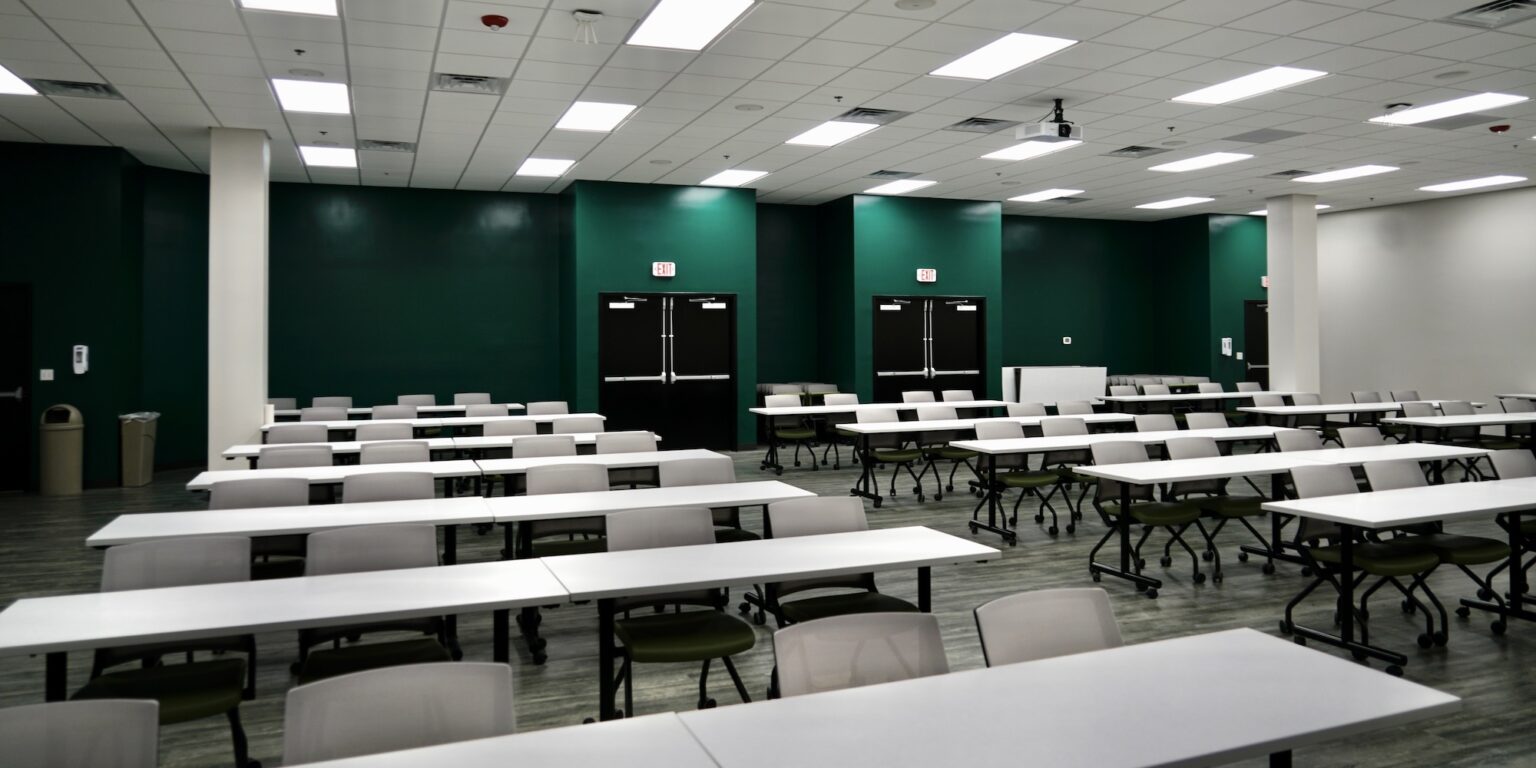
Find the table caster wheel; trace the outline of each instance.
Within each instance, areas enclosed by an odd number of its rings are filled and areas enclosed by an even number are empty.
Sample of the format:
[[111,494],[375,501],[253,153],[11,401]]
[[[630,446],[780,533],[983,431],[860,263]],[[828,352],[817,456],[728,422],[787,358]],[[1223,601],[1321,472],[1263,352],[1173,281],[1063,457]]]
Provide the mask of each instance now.
[[1211,562],[1214,558],[1214,554],[1211,550],[1202,551],[1201,556],[1202,561]]
[[1456,609],[1455,613],[1458,617],[1464,619],[1470,617],[1470,609],[1465,606],[1461,606]]
[[1156,599],[1158,596],[1158,590],[1155,588],[1150,588],[1146,590],[1145,595],[1148,599]]
[[1288,621],[1282,620],[1279,623],[1279,631],[1283,634],[1290,635],[1293,630],[1292,626]]
[[755,625],[762,626],[766,623],[766,614],[760,611],[753,615],[752,620]]
[[531,659],[535,665],[544,665],[547,660],[547,654],[540,652],[533,652],[531,655]]
[[775,471],[776,476],[782,476],[783,472],[783,468],[781,467],[777,467],[776,466]]
[[714,709],[717,705],[716,699],[711,698],[704,698],[699,701],[698,708],[701,709]]
[[1432,647],[1434,643],[1434,639],[1428,634],[1421,633],[1417,636],[1416,641],[1420,648],[1425,649]]
[[1237,556],[1238,561],[1246,563],[1249,559],[1249,556],[1247,552],[1242,552],[1240,551]]
[[1479,588],[1477,592],[1477,597],[1481,600],[1486,601],[1491,600],[1493,596],[1490,590]]
[[1395,677],[1403,677],[1403,669],[1397,665],[1390,665],[1385,668],[1386,673]]
[[1275,573],[1275,567],[1272,562],[1266,562],[1261,568],[1261,572],[1267,575],[1271,575]]
[[1219,584],[1223,582],[1224,578],[1223,574],[1218,572],[1212,576],[1212,583]]
[[1165,555],[1159,561],[1161,566],[1166,567],[1171,566],[1172,562],[1172,558]]
[[1508,627],[1503,620],[1496,620],[1490,624],[1490,631],[1495,635],[1503,635]]
[[1403,614],[1412,614],[1416,613],[1417,607],[1415,604],[1405,599],[1400,603]]
[[1294,643],[1300,646],[1306,646],[1306,638],[1300,636],[1296,636],[1292,639]]
[[1358,661],[1364,661],[1368,658],[1368,654],[1362,651],[1352,651],[1351,654],[1354,659]]
[[882,500],[878,498],[873,500],[873,505],[876,509],[881,508]]
[[1206,575],[1203,573],[1195,573],[1193,576],[1193,582],[1196,584],[1203,584],[1206,580]]

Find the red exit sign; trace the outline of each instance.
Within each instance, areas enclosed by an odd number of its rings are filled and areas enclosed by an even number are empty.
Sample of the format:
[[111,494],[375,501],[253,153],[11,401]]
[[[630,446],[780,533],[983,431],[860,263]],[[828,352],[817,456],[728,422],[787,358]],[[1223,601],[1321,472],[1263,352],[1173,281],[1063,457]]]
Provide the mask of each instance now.
[[937,279],[937,273],[936,269],[930,268],[920,268],[916,270],[916,281],[922,283],[936,283]]
[[652,277],[672,278],[676,276],[676,264],[673,262],[652,262]]

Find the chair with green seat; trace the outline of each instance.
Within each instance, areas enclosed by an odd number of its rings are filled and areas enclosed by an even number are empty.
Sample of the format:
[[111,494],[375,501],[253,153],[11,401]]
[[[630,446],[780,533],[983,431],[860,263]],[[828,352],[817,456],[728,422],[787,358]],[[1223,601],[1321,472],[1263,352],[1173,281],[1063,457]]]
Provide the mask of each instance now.
[[[960,465],[965,465],[973,478],[967,482],[973,487],[979,487],[983,479],[972,462],[978,455],[973,451],[952,447],[949,443],[962,438],[964,430],[919,433],[925,464],[919,476],[924,476],[932,469],[935,480],[934,500],[942,500],[944,492],[952,492],[954,488],[954,476]],[[931,406],[917,409],[918,421],[953,421],[959,419],[955,408],[947,406]],[[947,482],[940,482],[940,470],[935,464],[941,461],[948,461],[951,466]]]
[[1227,413],[1218,412],[1192,412],[1186,416],[1186,429],[1193,430],[1225,429],[1230,427]]
[[[941,390],[940,397],[940,402],[971,402],[977,400],[972,390],[965,389],[963,390]],[[968,408],[959,410],[958,417],[964,419],[974,419],[986,416],[986,409]]]
[[[1036,517],[1037,524],[1043,522],[1044,511],[1049,510],[1052,521],[1047,533],[1057,536],[1059,520],[1053,506],[1049,503],[1049,499],[1064,488],[1066,480],[1060,472],[1046,468],[1030,471],[1026,454],[1001,454],[994,457],[999,472],[997,479],[999,485],[998,492],[1011,488],[1020,490],[1011,514],[1011,524],[1016,524],[1019,506],[1026,497],[1032,496],[1040,502]],[[1001,421],[980,421],[975,424],[976,437],[980,440],[1011,439],[1022,439],[1024,434],[1022,426],[1015,422]],[[1075,533],[1075,522],[1069,513],[1073,510],[1068,499],[1069,516],[1068,533]],[[973,512],[973,520],[979,520],[980,505]],[[1048,488],[1049,493],[1041,493]]]
[[[1451,444],[1494,450],[1516,449],[1521,447],[1518,441],[1499,435],[1483,434],[1481,427],[1452,427],[1442,431],[1441,438]],[[1440,413],[1447,416],[1476,415],[1476,409],[1470,401],[1440,401]],[[1463,460],[1452,460],[1452,464],[1460,465],[1471,478],[1482,479],[1484,475],[1480,468],[1478,458]]]
[[526,404],[525,409],[525,413],[530,416],[541,415],[557,415],[570,413],[569,406],[566,401],[533,401]]
[[[801,416],[775,416],[770,419],[770,436],[775,452],[779,457],[779,466],[775,468],[776,474],[782,474],[782,451],[790,444],[794,444],[793,465],[797,467],[801,466],[800,453],[802,446],[810,456],[810,463],[814,471],[820,468],[815,458],[815,449],[818,432],[808,418]],[[802,405],[800,394],[781,394],[765,396],[765,406],[770,408],[779,407],[797,407]]]
[[985,664],[990,667],[1121,647],[1123,640],[1107,592],[1100,587],[1032,590],[997,598],[975,608],[974,613]]
[[1147,413],[1134,415],[1134,423],[1135,431],[1140,433],[1153,432],[1179,432],[1179,420],[1172,413]]
[[[1222,400],[1218,399],[1194,400],[1189,412],[1223,412]],[[1198,382],[1196,392],[1200,394],[1221,394],[1225,392],[1223,385],[1218,382],[1207,382]]]
[[[1232,495],[1228,490],[1230,478],[1172,482],[1165,495],[1170,498],[1189,500],[1198,508],[1204,517],[1215,521],[1205,536],[1207,548],[1202,557],[1213,563],[1212,581],[1219,584],[1223,579],[1221,563],[1215,540],[1228,523],[1235,520],[1244,527],[1265,551],[1272,551],[1267,540],[1249,520],[1266,514],[1261,508],[1266,498],[1255,495]],[[1220,448],[1212,438],[1200,435],[1167,440],[1164,447],[1169,460],[1212,458],[1221,456]],[[1274,572],[1273,561],[1268,560],[1262,570],[1267,574]],[[1246,562],[1249,555],[1241,550],[1238,555],[1239,562]],[[1198,494],[1204,498],[1189,498]],[[1169,551],[1165,546],[1165,558]]]
[[[894,465],[888,495],[896,496],[896,478],[904,468],[914,482],[913,492],[920,503],[924,498],[920,476],[912,466],[923,459],[923,452],[917,444],[909,441],[899,433],[862,435],[869,448],[869,459],[882,465],[887,464]],[[900,421],[898,413],[894,408],[863,408],[856,413],[858,423],[894,423]]]
[[[727,457],[708,457],[665,462],[659,466],[660,488],[713,484],[726,484],[736,482],[733,461]],[[721,543],[753,540],[760,539],[759,535],[742,527],[739,507],[712,509],[716,540]]]
[[[1183,539],[1184,532],[1194,525],[1208,542],[1210,538],[1201,522],[1201,510],[1192,503],[1181,501],[1156,501],[1153,486],[1131,486],[1130,491],[1130,509],[1122,509],[1122,483],[1100,478],[1096,485],[1092,504],[1109,530],[1092,549],[1089,556],[1091,562],[1096,561],[1097,552],[1117,534],[1119,525],[1142,525],[1142,534],[1134,546],[1131,560],[1136,574],[1145,569],[1145,560],[1141,556],[1141,549],[1154,530],[1161,529],[1188,552],[1193,562],[1192,577],[1195,584],[1204,583],[1206,576],[1200,569],[1201,556]],[[1096,442],[1091,448],[1092,462],[1096,466],[1144,462],[1149,460],[1145,446],[1139,442],[1122,441]],[[1163,567],[1172,566],[1171,556],[1165,555],[1162,560]],[[1153,599],[1157,596],[1156,590],[1149,588],[1145,594]]]
[[[1144,413],[1173,413],[1173,405],[1171,401],[1163,400],[1143,402],[1141,410]],[[1165,383],[1143,385],[1142,390],[1143,395],[1150,396],[1167,396],[1172,394],[1170,385]]]
[[[1326,414],[1296,416],[1292,420],[1290,425],[1298,428],[1315,429],[1320,433],[1323,442],[1339,443],[1337,432],[1338,424],[1331,421]],[[1294,404],[1300,406],[1314,406],[1323,404],[1321,396],[1316,393],[1295,393],[1291,396]]]
[[[1521,478],[1536,477],[1536,455],[1526,448],[1497,450],[1487,455],[1496,479],[1505,480]],[[1527,513],[1522,515],[1519,532],[1522,550],[1529,551],[1536,547],[1536,514]],[[1489,582],[1501,572],[1508,568],[1509,564],[1507,560],[1491,570],[1484,579]],[[1496,517],[1496,522],[1502,530],[1508,532],[1511,524],[1507,515],[1501,514]],[[1525,561],[1521,568],[1528,574],[1533,565],[1536,565],[1536,557]],[[1529,576],[1526,582],[1529,589]]]
[[[1426,625],[1417,642],[1423,649],[1445,641],[1444,631],[1438,634],[1434,630],[1435,613],[1415,595],[1421,591],[1433,602],[1443,616],[1445,611],[1424,580],[1440,565],[1440,558],[1427,543],[1414,536],[1404,536],[1386,543],[1359,539],[1352,544],[1354,573],[1342,573],[1342,528],[1334,523],[1304,516],[1299,518],[1294,542],[1314,578],[1287,604],[1280,630],[1288,634],[1294,626],[1293,611],[1318,587],[1326,583],[1332,586],[1342,595],[1342,579],[1351,579],[1357,594],[1361,595],[1360,606],[1342,605],[1342,600],[1336,600],[1336,620],[1344,609],[1355,613],[1362,643],[1369,643],[1369,621],[1368,598],[1382,586],[1391,585],[1403,596],[1406,605],[1423,612]],[[1290,473],[1299,499],[1359,493],[1358,487],[1348,466],[1320,465],[1293,468]],[[1362,593],[1359,588],[1369,577],[1377,582]],[[1410,578],[1410,586],[1402,585],[1401,578]]]
[[[840,428],[840,425],[857,421],[854,411],[828,414],[823,423],[823,441],[825,445],[821,459],[821,464],[826,465],[828,450],[833,454],[833,469],[840,469],[841,463],[840,446],[849,445],[854,465],[859,462],[858,452],[855,448],[857,436]],[[856,393],[829,393],[823,396],[823,405],[831,406],[857,405],[859,401]]]
[[273,469],[332,466],[334,462],[333,447],[327,444],[279,444],[262,446],[259,450],[256,469]]
[[926,390],[918,391],[902,391],[902,403],[930,403],[938,401],[933,392]]
[[[535,558],[606,551],[603,516],[587,517],[543,520],[519,522],[517,530],[521,553]],[[598,464],[559,464],[530,467],[525,474],[526,495],[530,496],[569,493],[607,491],[611,486],[607,468]]]
[[[1125,385],[1110,385],[1108,388],[1108,394],[1112,397],[1127,397],[1139,395],[1136,385],[1123,384]],[[1111,409],[1118,412],[1133,412],[1137,410],[1134,403],[1114,402],[1111,405]]]
[[[210,485],[209,510],[302,506],[310,504],[312,491],[308,481],[302,478],[261,477],[219,481]],[[252,538],[251,543],[252,562],[251,577],[254,581],[303,575],[306,538],[303,534]]]
[[488,405],[493,403],[491,394],[486,392],[474,392],[470,393],[455,393],[453,396],[453,404],[465,406],[474,405]]
[[365,443],[359,449],[359,464],[364,465],[402,463],[413,463],[430,461],[430,453],[429,444],[424,440],[411,440],[407,441],[378,441]]
[[313,406],[300,409],[300,422],[328,421],[344,421],[348,419],[348,408],[336,406]]
[[865,613],[830,617],[794,625],[778,630],[774,636],[774,650],[782,695],[787,697],[898,681],[948,673],[949,667],[936,617],[926,613]]
[[[311,407],[338,407],[344,409],[352,408],[354,404],[354,399],[349,396],[318,396],[312,398]],[[342,419],[347,418],[343,414]]]
[[[1041,469],[1055,471],[1066,485],[1062,488],[1063,498],[1067,500],[1074,522],[1082,519],[1082,503],[1089,489],[1097,482],[1097,478],[1078,474],[1073,471],[1074,467],[1092,463],[1091,452],[1085,449],[1046,451],[1041,458]],[[1043,437],[1063,437],[1088,435],[1091,431],[1084,419],[1072,417],[1054,417],[1040,420],[1040,429]],[[1075,483],[1083,485],[1075,504],[1069,499],[1070,485]],[[1068,533],[1074,532],[1075,526],[1069,524]],[[1037,513],[1036,522],[1042,522],[1042,516]]]
[[0,744],[5,745],[5,765],[9,768],[154,768],[158,765],[159,705],[155,700],[103,700],[62,701],[0,708]]
[[419,406],[407,404],[396,404],[394,405],[381,405],[373,406],[370,411],[370,418],[374,420],[417,419],[419,414]]
[[[905,600],[878,592],[873,573],[861,573],[766,584],[765,594],[769,612],[774,615],[779,627],[836,615],[884,612],[916,612],[918,608]],[[833,497],[829,496],[787,500],[770,504],[767,509],[765,526],[771,539],[869,530],[862,499],[852,497]],[[824,594],[785,601],[785,597],[806,592],[836,590],[836,594]]]
[[[1379,391],[1353,391],[1351,395],[1352,401],[1357,404],[1384,403],[1383,394]],[[1381,413],[1361,413],[1356,415],[1354,423],[1358,425],[1373,425],[1379,421]]]
[[1095,411],[1092,403],[1084,400],[1074,400],[1070,401],[1058,401],[1056,404],[1056,411],[1058,416],[1071,416],[1092,415]]
[[499,417],[504,417],[509,415],[508,409],[505,405],[486,403],[472,403],[464,405],[464,416],[472,418]]
[[1036,402],[1025,402],[1023,403],[1009,403],[1007,406],[1007,416],[1011,418],[1028,417],[1043,417],[1049,414],[1044,404]]
[[342,503],[354,503],[384,501],[423,500],[435,498],[436,480],[432,473],[403,471],[354,474],[346,476],[342,483]]
[[[530,421],[503,421],[486,424],[486,434],[490,434],[490,427],[502,425],[519,425],[512,434],[518,437],[512,444],[510,456],[517,459],[575,456],[579,453],[573,434],[535,434],[536,424]],[[497,475],[487,473],[484,477],[485,495],[494,495],[497,477],[505,479],[504,496],[518,495],[525,491],[526,474]]]
[[[422,618],[300,630],[298,638],[299,658],[295,671],[300,684],[360,671],[398,665],[446,661],[458,656],[456,640],[449,636],[446,622],[440,617]],[[429,524],[386,524],[357,526],[317,532],[309,535],[305,576],[315,576],[438,566],[436,527]],[[355,642],[363,635],[387,632],[418,635],[408,639],[369,643]],[[311,651],[315,646],[330,643],[332,648]]]
[[282,423],[273,425],[267,429],[265,442],[270,445],[290,443],[325,443],[328,439],[328,431],[324,425],[296,423]]
[[600,433],[604,431],[606,422],[605,418],[598,416],[569,416],[569,417],[554,419],[551,424],[551,430],[553,434],[585,434]]
[[354,432],[354,440],[358,442],[383,441],[410,441],[413,437],[413,430],[410,424],[402,423],[377,423],[359,422]]
[[[654,452],[659,449],[656,436],[648,431],[627,431],[623,432],[600,432],[595,435],[595,455],[623,453]],[[659,485],[658,471],[656,467],[637,467],[633,468],[610,468],[607,474],[610,487],[636,488],[642,485],[654,487]]]
[[[90,681],[72,696],[73,700],[140,699],[158,701],[158,719],[161,726],[223,715],[230,725],[237,768],[256,768],[259,764],[249,759],[246,736],[239,715],[240,702],[255,698],[256,648],[253,635],[238,636],[98,649],[95,653]],[[250,540],[244,537],[213,536],[141,542],[109,548],[104,557],[101,591],[106,592],[244,581],[249,579],[251,563]],[[111,667],[139,661],[141,668],[113,672]],[[206,651],[225,655],[198,661],[194,653]],[[168,658],[185,654],[185,663],[165,663]],[[245,658],[229,657],[230,652],[243,654]]]
[[[1532,444],[1536,428],[1529,424],[1505,425],[1506,437],[1523,447],[1529,448]],[[1500,404],[1505,413],[1525,413],[1536,412],[1536,405],[1529,400],[1522,398],[1500,398]]]
[[[634,665],[649,663],[701,663],[698,708],[714,707],[707,688],[708,674],[714,659],[721,659],[743,702],[752,701],[730,657],[754,648],[756,635],[751,625],[719,610],[728,600],[721,589],[705,589],[681,593],[646,596],[642,598],[618,599],[615,608],[623,614],[614,621],[614,634],[620,642],[623,661],[618,675],[624,690],[624,715],[634,716],[633,691]],[[716,538],[710,509],[683,507],[632,510],[608,514],[606,524],[610,551],[713,544]],[[675,612],[646,612],[632,618],[630,611],[671,607]],[[705,610],[682,610],[682,606],[700,606]]]

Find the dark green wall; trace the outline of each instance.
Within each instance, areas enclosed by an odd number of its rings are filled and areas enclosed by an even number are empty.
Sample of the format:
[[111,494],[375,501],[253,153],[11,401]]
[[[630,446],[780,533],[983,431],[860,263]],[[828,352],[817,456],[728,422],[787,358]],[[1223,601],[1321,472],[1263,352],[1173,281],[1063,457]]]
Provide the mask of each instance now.
[[1149,231],[1149,256],[1155,270],[1154,281],[1149,284],[1155,305],[1153,314],[1156,337],[1156,363],[1150,373],[1181,375],[1209,375],[1210,357],[1205,343],[1210,339],[1210,321],[1209,230],[1205,216],[1192,216],[1144,225]]
[[[1004,365],[1071,365],[1104,366],[1116,373],[1150,371],[1156,368],[1156,334],[1150,321],[1156,310],[1156,294],[1147,288],[1157,271],[1146,253],[1145,224],[1136,222],[1045,217],[1003,216]],[[1072,337],[1072,345],[1062,345],[1062,337]]]
[[1245,363],[1220,354],[1220,338],[1227,337],[1233,338],[1235,350],[1244,347],[1244,305],[1246,300],[1264,300],[1267,293],[1260,282],[1267,271],[1267,239],[1265,221],[1262,217],[1227,215],[1208,216],[1209,268],[1210,287],[1208,303],[1210,313],[1208,347],[1210,359],[1210,375],[1231,390],[1235,382],[1247,379]]
[[560,392],[560,348],[556,317],[559,287],[557,197],[545,195],[273,183],[270,200],[269,333],[269,395],[299,397],[304,404],[315,395],[352,395],[358,404],[393,403],[399,394],[433,393],[443,402],[459,391],[487,391],[497,399],[558,399]]
[[820,241],[817,262],[818,282],[816,290],[817,315],[820,328],[818,353],[820,375],[813,377],[815,381],[833,383],[843,392],[861,392],[855,367],[854,320],[857,309],[851,298],[854,294],[854,254],[853,197],[847,197],[816,206],[816,219]]
[[156,464],[163,467],[201,465],[206,461],[207,419],[207,368],[208,176],[155,168],[144,169],[142,216],[143,228],[143,408],[162,413],[157,435]]
[[[754,418],[747,410],[756,400],[757,367],[756,206],[754,190],[577,181],[570,192],[571,215],[569,277],[561,283],[561,292],[570,316],[570,343],[565,346],[568,396],[575,409],[597,409],[598,295],[604,292],[640,291],[719,292],[737,295],[738,442],[752,442]],[[675,261],[678,276],[658,279],[649,275],[653,261]]]
[[758,338],[758,378],[765,382],[816,381],[819,374],[818,342],[818,246],[817,209],[809,206],[761,204],[756,206],[757,224],[756,260],[758,304],[757,328]]

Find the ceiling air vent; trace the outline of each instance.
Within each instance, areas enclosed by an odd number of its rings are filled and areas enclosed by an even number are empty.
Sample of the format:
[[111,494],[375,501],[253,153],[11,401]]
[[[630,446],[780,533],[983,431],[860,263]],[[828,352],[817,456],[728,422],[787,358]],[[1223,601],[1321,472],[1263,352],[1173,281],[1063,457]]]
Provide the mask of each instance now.
[[72,97],[123,100],[123,96],[111,85],[100,83],[43,79],[28,79],[27,81],[35,90],[44,95],[58,97]]
[[916,176],[917,172],[911,172],[887,170],[878,170],[867,175],[866,178],[891,180],[911,178]]
[[1225,138],[1225,141],[1248,143],[1267,143],[1304,134],[1301,132],[1267,128],[1255,130]]
[[357,150],[380,151],[402,153],[414,153],[417,145],[413,142],[382,140],[362,139],[358,141]]
[[1020,122],[976,117],[972,117],[945,127],[943,130],[988,134],[994,133],[1018,126]]
[[1286,170],[1265,175],[1260,178],[1273,179],[1289,179],[1300,176],[1308,175],[1314,173],[1314,171],[1298,170]]
[[1536,3],[1531,0],[1493,0],[1440,19],[1445,22],[1482,29],[1497,29],[1531,19],[1536,17]]
[[1146,157],[1171,151],[1168,149],[1133,145],[1125,147],[1103,154],[1102,156],[1133,159]]
[[432,90],[444,92],[462,93],[484,95],[499,95],[506,89],[507,79],[487,76],[441,73],[434,73],[432,83]]
[[912,113],[900,111],[866,108],[861,107],[852,109],[831,119],[837,121],[867,123],[879,125],[886,125],[907,116]]

